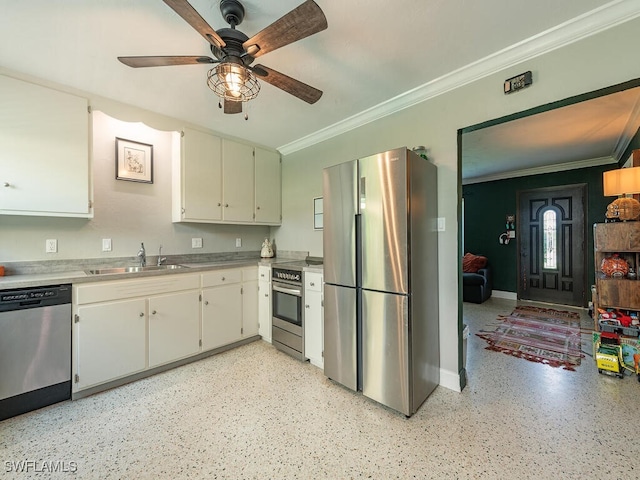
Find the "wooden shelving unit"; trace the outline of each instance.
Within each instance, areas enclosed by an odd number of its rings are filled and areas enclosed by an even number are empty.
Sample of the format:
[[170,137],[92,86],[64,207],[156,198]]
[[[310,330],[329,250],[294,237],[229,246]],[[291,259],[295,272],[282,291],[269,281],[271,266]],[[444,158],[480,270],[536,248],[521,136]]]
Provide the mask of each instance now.
[[593,302],[595,331],[599,330],[598,321],[598,308],[611,308],[640,311],[640,280],[636,279],[606,277],[601,271],[601,264],[603,259],[616,253],[626,260],[636,273],[640,264],[640,222],[617,222],[615,223],[599,223],[594,225],[594,240],[596,293]]

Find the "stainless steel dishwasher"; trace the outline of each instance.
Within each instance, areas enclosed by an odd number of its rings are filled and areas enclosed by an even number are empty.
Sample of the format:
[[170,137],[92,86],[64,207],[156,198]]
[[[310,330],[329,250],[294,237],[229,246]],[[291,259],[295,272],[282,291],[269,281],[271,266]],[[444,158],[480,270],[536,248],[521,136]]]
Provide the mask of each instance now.
[[0,291],[0,420],[2,420],[71,398],[71,285],[56,285],[52,286],[6,290]]

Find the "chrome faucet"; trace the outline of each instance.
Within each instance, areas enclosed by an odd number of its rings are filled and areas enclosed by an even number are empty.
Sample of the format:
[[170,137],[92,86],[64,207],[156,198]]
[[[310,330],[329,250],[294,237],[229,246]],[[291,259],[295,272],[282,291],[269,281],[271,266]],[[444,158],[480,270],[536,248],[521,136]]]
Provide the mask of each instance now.
[[141,245],[140,249],[137,254],[137,258],[138,257],[140,262],[140,266],[142,267],[146,266],[146,253],[145,248],[143,243],[141,243]]
[[166,261],[166,257],[162,257],[162,245],[160,245],[159,248],[159,250],[157,262],[157,266],[161,266],[164,261]]

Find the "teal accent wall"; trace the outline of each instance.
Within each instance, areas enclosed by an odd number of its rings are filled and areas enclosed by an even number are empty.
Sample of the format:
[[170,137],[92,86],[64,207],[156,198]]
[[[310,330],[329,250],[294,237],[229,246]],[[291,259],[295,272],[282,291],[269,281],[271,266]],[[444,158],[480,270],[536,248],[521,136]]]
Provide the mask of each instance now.
[[498,236],[505,231],[505,218],[507,214],[515,214],[517,223],[517,192],[521,190],[575,184],[587,184],[587,243],[586,247],[587,265],[587,288],[594,283],[593,242],[592,227],[594,223],[604,222],[606,207],[615,198],[603,196],[602,173],[618,167],[615,163],[601,166],[480,183],[467,185],[463,185],[464,211],[464,252],[486,255],[493,270],[493,289],[510,292],[517,292],[517,239],[512,239],[508,245],[500,245]]

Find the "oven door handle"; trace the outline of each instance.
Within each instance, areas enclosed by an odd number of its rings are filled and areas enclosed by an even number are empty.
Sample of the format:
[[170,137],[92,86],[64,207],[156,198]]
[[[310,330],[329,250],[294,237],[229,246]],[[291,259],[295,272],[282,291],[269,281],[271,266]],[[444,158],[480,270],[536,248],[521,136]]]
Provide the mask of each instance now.
[[291,288],[287,288],[272,284],[272,290],[274,291],[297,296],[302,296],[302,292],[301,289]]

